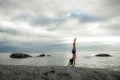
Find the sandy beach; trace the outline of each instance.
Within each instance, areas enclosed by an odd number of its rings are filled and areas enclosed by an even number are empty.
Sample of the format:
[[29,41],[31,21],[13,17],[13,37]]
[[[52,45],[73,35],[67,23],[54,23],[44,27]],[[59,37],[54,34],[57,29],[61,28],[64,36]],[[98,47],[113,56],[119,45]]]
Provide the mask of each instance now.
[[48,66],[44,67],[32,66],[16,65],[0,65],[0,80],[120,80],[120,71],[114,71],[106,69],[92,68],[88,68],[76,67],[72,68],[64,66]]

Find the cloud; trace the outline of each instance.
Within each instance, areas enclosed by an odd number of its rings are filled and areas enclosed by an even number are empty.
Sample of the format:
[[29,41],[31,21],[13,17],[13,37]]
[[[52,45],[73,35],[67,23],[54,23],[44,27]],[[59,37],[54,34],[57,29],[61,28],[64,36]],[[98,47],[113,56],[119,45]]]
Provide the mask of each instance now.
[[104,29],[109,32],[110,32],[110,35],[115,36],[120,36],[119,33],[120,35],[120,26],[119,28],[120,22],[120,17],[117,17],[113,18],[113,19],[106,22],[104,22],[103,26],[102,24],[103,28]]
[[8,49],[12,50],[17,48],[18,51],[35,51],[43,48],[44,47],[52,51],[52,47],[55,51],[63,50],[63,51],[71,49],[71,45],[74,37],[77,37],[77,44],[81,46],[78,46],[78,49],[85,51],[90,51],[95,49],[97,51],[103,51],[101,50],[107,51],[102,47],[104,47],[108,50],[118,51],[120,42],[119,43],[120,33],[120,27],[119,29],[120,21],[120,15],[117,13],[120,13],[119,7],[119,0],[91,0],[93,1],[87,0],[74,0],[76,1],[70,0],[66,0],[62,1],[56,0],[49,1],[51,0],[40,0],[42,1],[36,0],[28,0],[30,1],[24,0],[0,0],[0,11],[1,9],[0,15],[1,19],[0,20],[0,39],[1,45],[0,49],[4,51],[8,51]]
[[90,15],[83,11],[74,11],[72,12],[67,14],[66,17],[68,17],[72,18],[77,19],[81,22],[95,22],[103,20],[95,16]]
[[60,18],[59,17],[57,18],[46,17],[46,16],[41,17],[37,16],[27,13],[17,15],[14,19],[27,21],[31,23],[31,24],[37,26],[35,25],[47,26],[47,27],[51,25],[52,26],[64,24],[65,20],[67,22],[68,19],[70,18],[74,20],[75,19],[77,19],[81,22],[79,23],[86,22],[97,22],[98,20],[98,22],[102,20],[102,19],[95,16],[90,15],[82,11],[74,11],[70,13],[68,13],[64,16]]
[[21,13],[23,14],[16,15],[14,18],[14,20],[27,21],[32,25],[35,26],[39,25],[42,26],[48,26],[52,24],[55,24],[61,21],[61,19],[53,18],[44,16],[40,17],[42,16],[33,15],[35,14],[25,13]]
[[11,1],[7,0],[0,0],[0,8],[7,8],[5,9],[10,8],[8,9],[13,8],[18,5],[14,4],[17,2],[14,0]]

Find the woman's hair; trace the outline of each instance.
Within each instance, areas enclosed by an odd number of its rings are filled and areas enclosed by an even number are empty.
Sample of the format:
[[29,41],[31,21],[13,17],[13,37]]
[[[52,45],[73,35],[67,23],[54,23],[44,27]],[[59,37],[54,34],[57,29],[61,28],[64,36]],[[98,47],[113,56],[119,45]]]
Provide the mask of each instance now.
[[74,64],[73,63],[73,59],[70,59],[70,65]]

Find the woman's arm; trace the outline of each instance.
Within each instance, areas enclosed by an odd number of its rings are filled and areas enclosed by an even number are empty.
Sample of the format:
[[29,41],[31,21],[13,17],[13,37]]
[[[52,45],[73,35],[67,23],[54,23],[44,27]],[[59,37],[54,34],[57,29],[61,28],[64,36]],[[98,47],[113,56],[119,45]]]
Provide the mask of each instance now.
[[70,65],[70,61],[69,61],[67,66],[69,67]]
[[73,61],[73,65],[75,68],[75,58]]

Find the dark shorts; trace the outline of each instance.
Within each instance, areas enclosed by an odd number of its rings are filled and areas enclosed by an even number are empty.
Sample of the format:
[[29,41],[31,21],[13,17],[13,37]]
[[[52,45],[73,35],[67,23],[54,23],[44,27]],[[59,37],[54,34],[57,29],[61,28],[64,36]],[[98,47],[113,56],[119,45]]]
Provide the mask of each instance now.
[[72,54],[76,54],[76,50],[72,50]]

